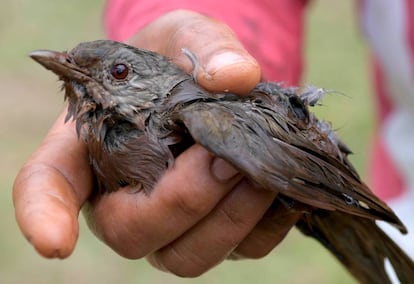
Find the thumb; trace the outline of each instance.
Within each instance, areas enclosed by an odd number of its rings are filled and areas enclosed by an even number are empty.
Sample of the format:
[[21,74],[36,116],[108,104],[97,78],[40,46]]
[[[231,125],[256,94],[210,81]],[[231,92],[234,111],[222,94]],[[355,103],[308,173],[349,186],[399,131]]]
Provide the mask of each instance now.
[[[198,83],[207,89],[214,92],[220,92],[227,91],[242,94],[248,93],[260,80],[260,69],[257,62],[243,47],[236,37],[232,30],[225,24],[197,13],[183,10],[176,10],[160,17],[148,25],[128,42],[135,46],[150,49],[171,58],[174,62],[188,72],[191,73],[194,67],[197,68],[194,73],[196,74]],[[182,52],[183,47],[195,55],[198,65],[194,66],[189,57]]]
[[79,229],[77,220],[80,208],[90,193],[93,183],[88,160],[87,148],[82,141],[78,140],[74,125],[70,122],[64,123],[65,112],[63,112],[58,119],[40,146],[19,172],[15,180],[13,188],[13,197],[16,219],[22,232],[38,252],[45,257],[56,257],[63,258],[69,256],[73,250],[78,236]]

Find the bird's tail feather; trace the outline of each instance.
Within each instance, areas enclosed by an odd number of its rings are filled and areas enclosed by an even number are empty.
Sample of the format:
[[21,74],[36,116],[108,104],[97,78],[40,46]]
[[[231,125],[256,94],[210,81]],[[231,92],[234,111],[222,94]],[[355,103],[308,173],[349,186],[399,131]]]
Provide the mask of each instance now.
[[390,277],[387,273],[385,266],[385,260],[389,261],[401,283],[414,283],[414,263],[395,242],[391,239],[377,226],[373,220],[353,216],[337,211],[315,210],[310,214],[306,214],[299,222],[297,226],[304,234],[315,238],[335,255],[338,260],[351,272],[356,279],[362,283],[391,283]]

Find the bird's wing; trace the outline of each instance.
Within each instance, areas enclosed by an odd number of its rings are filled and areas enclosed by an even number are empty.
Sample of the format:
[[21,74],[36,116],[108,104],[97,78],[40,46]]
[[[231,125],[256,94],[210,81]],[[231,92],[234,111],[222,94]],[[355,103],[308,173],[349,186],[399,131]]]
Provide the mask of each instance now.
[[[194,140],[216,155],[228,161],[252,180],[267,189],[276,191],[293,199],[312,206],[328,210],[338,210],[365,217],[384,220],[394,224],[404,231],[404,226],[388,206],[371,193],[365,184],[361,182],[355,172],[337,158],[319,149],[314,142],[307,140],[305,131],[297,128],[287,114],[264,101],[265,97],[250,101],[244,100],[229,101],[221,100],[196,102],[186,105],[176,112],[177,120],[185,125]],[[321,137],[323,143],[329,144],[333,143],[328,138]]]

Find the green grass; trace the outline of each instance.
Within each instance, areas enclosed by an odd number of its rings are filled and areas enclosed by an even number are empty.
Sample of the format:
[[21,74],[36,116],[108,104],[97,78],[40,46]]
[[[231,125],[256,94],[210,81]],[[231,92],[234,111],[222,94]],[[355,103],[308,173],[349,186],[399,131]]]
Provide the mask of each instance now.
[[315,109],[319,116],[331,122],[341,138],[347,143],[354,152],[351,159],[363,177],[366,173],[368,141],[372,133],[373,126],[370,81],[369,66],[369,59],[366,48],[363,44],[363,39],[357,26],[356,8],[350,3],[343,3],[339,1],[327,1],[315,1],[316,6],[312,11],[309,21],[308,43],[306,52],[308,56],[307,72],[304,82],[322,87],[341,93],[328,95],[323,101],[324,106]]
[[[103,37],[101,17],[103,0],[87,1],[45,1],[4,0],[0,14],[0,106],[0,148],[2,158],[0,162],[0,222],[0,283],[290,283],[354,283],[352,279],[336,261],[317,243],[304,237],[294,229],[279,248],[263,259],[223,263],[198,279],[182,279],[153,269],[144,260],[132,261],[121,258],[96,239],[86,227],[82,218],[80,238],[74,254],[67,260],[47,260],[39,257],[21,235],[15,222],[11,196],[11,188],[14,177],[22,163],[35,148],[50,126],[62,106],[62,98],[55,77],[28,59],[26,55],[30,50],[41,48],[56,49],[69,49],[79,42]],[[308,65],[304,83],[320,86],[346,94],[346,96],[331,94],[324,101],[324,106],[317,108],[318,114],[339,128],[339,134],[356,153],[352,158],[358,170],[364,174],[367,160],[367,144],[372,131],[372,115],[366,52],[356,26],[355,8],[350,1],[332,0],[320,0],[314,2],[309,14],[306,52]]]

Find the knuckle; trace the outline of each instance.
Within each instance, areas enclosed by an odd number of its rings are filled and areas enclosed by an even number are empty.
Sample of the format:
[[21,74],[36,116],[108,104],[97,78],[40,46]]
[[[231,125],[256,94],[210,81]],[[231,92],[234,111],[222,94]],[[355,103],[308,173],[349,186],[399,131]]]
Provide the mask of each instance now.
[[205,262],[202,258],[195,254],[189,251],[184,251],[177,249],[172,245],[162,249],[164,250],[160,253],[155,252],[154,256],[156,264],[156,267],[174,274],[181,277],[193,278],[199,276],[208,270],[212,266]]
[[99,218],[99,216],[95,215],[88,217],[87,222],[93,233],[107,245],[113,249],[118,254],[128,259],[138,259],[143,257],[149,253],[153,249],[153,245],[157,242],[148,234],[147,230],[142,230],[142,228],[137,226],[131,219],[121,218],[117,218],[119,213],[114,211],[114,215],[107,218]]
[[208,202],[202,198],[197,197],[194,190],[189,189],[191,188],[187,188],[182,190],[176,192],[176,193],[173,197],[172,201],[177,209],[184,213],[184,215],[191,217],[202,216],[208,213],[211,209],[212,205]]
[[231,235],[233,234],[227,234],[229,235],[224,235],[217,239],[218,246],[222,248],[224,249],[222,250],[230,251],[236,247],[239,244],[240,240],[240,236],[237,234]]
[[244,211],[238,210],[243,208],[233,208],[230,203],[225,205],[227,206],[222,206],[218,208],[218,213],[223,220],[226,224],[226,226],[243,229],[245,228],[253,225],[254,220],[245,214],[243,214]]
[[227,228],[225,232],[230,232],[232,233],[221,234],[216,240],[218,246],[224,249],[230,250],[238,246],[241,241],[254,225],[253,223],[249,221],[249,218],[245,218],[242,213],[229,207],[223,207],[218,209],[218,213],[223,224],[222,227]]
[[268,244],[262,242],[264,241],[260,240],[250,240],[248,241],[250,242],[241,244],[240,246],[235,249],[235,253],[245,258],[255,259],[259,259],[264,257],[270,253],[274,248],[277,245],[273,242],[272,242]]
[[136,242],[134,241],[128,240],[114,236],[113,235],[109,236],[107,234],[103,234],[103,239],[105,243],[113,249],[116,253],[125,258],[130,259],[139,259],[145,256],[148,252],[146,248],[142,246],[140,242]]
[[290,227],[288,228],[280,228],[270,220],[262,220],[249,234],[238,246],[235,250],[237,253],[245,257],[254,259],[261,258],[265,256],[271,251],[284,239],[288,232]]

